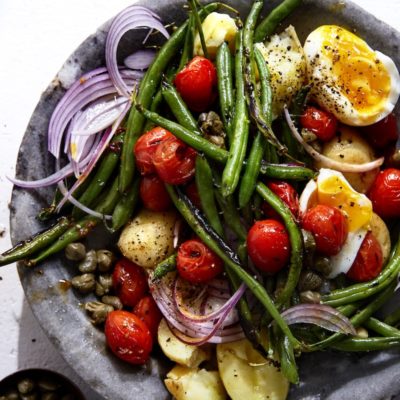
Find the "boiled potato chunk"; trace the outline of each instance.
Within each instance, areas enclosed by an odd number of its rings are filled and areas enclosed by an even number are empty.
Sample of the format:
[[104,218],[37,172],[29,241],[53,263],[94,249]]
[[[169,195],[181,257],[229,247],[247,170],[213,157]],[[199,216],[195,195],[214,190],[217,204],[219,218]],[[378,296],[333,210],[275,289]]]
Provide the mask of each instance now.
[[388,229],[384,221],[375,213],[373,213],[370,223],[370,230],[381,246],[384,264],[386,263],[389,257],[391,248],[391,243],[390,234]]
[[[227,42],[232,52],[234,51],[236,34],[238,29],[234,20],[227,14],[212,12],[203,20],[202,27],[205,41],[209,57],[213,60],[216,56],[217,52],[222,43]],[[199,33],[197,33],[194,42],[194,54],[197,55],[204,56]]]
[[269,68],[271,76],[272,104],[273,117],[274,119],[282,113],[284,105],[290,103],[294,95],[298,92],[305,82],[306,72],[306,61],[303,49],[293,26],[289,26],[287,29],[278,35],[273,35],[268,43],[257,43],[256,46],[263,56]]
[[[366,140],[360,135],[356,129],[345,126],[340,126],[338,130],[338,134],[332,139],[323,145],[322,154],[331,159],[341,162],[353,164],[360,164],[369,162],[375,160],[374,151]],[[361,193],[366,193],[369,189],[374,181],[380,169],[375,169],[364,173],[343,173],[343,174],[355,190]],[[322,168],[326,167],[322,161],[315,164],[317,168]]]
[[178,215],[174,212],[155,212],[143,209],[137,216],[124,227],[118,242],[118,246],[122,254],[127,258],[133,262],[144,268],[153,268],[160,262],[173,253],[173,234],[175,225],[178,220]]
[[224,386],[232,400],[282,400],[286,399],[289,387],[289,383],[279,370],[269,361],[266,360],[254,349],[249,341],[245,339],[240,341],[217,345],[217,357],[219,370]]
[[168,326],[167,322],[163,319],[159,324],[158,333],[158,342],[164,354],[171,360],[179,364],[192,368],[197,367],[204,361],[210,359],[211,355],[209,346],[204,346],[200,347],[186,344],[179,340],[171,331]]
[[176,400],[223,400],[227,398],[224,388],[219,375],[217,371],[209,371],[202,369],[194,369],[182,366],[176,366],[167,374],[167,378],[164,382],[169,392],[173,395]]

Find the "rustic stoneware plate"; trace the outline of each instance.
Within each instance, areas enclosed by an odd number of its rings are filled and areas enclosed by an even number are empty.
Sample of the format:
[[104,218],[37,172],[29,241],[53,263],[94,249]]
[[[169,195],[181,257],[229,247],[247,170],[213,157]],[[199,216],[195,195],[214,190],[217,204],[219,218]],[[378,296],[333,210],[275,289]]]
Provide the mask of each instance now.
[[[84,300],[71,291],[64,291],[58,281],[71,278],[71,270],[62,255],[51,259],[34,270],[28,270],[20,264],[19,272],[26,295],[34,313],[49,337],[67,361],[86,382],[92,388],[107,399],[118,400],[127,399],[160,400],[169,398],[161,381],[169,363],[157,353],[147,366],[136,368],[121,362],[110,354],[105,345],[103,333],[93,327],[79,304]],[[400,352],[386,352],[363,355],[347,355],[325,352],[320,354],[306,355],[300,360],[301,384],[291,390],[290,399],[368,400],[389,399],[400,392]],[[53,171],[54,162],[47,152],[46,132],[52,110],[65,91],[63,76],[68,76],[72,73],[78,78],[82,73],[104,64],[104,43],[109,23],[105,23],[95,34],[84,41],[68,60],[44,93],[31,119],[20,148],[17,166],[17,178],[31,180],[46,176]],[[400,67],[400,34],[350,2],[334,0],[304,0],[304,4],[283,25],[293,23],[302,41],[310,31],[322,24],[338,24],[356,32],[373,47],[390,56]],[[51,200],[52,189],[36,191],[14,189],[12,200],[11,215],[12,239],[15,243],[44,228],[35,218],[39,210]],[[165,23],[184,20],[183,1],[154,0],[141,2],[162,16]],[[135,34],[121,46],[121,57],[141,45]],[[230,0],[229,3],[240,10],[243,16],[247,13],[251,0]],[[101,232],[92,241],[93,246],[99,247],[104,243],[111,242],[112,238]],[[268,10],[278,1],[268,1]]]

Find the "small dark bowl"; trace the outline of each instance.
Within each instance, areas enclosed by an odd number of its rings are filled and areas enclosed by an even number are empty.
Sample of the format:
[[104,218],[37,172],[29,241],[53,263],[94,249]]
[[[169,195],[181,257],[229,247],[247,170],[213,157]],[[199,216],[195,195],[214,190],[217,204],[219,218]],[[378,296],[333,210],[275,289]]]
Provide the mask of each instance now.
[[17,386],[20,381],[24,379],[31,379],[36,382],[41,379],[45,379],[52,382],[56,383],[60,385],[60,389],[57,390],[57,393],[60,393],[60,396],[64,395],[69,394],[73,395],[73,400],[86,400],[79,388],[70,380],[66,377],[56,372],[44,369],[24,369],[16,372],[4,378],[0,383],[0,396],[5,395],[8,391],[13,390],[17,390]]

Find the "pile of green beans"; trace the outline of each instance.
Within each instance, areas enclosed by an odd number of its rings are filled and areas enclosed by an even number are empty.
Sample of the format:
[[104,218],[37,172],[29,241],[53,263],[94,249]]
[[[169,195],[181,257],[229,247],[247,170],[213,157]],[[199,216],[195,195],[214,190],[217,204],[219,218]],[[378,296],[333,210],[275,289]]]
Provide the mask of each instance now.
[[[112,233],[117,232],[131,219],[139,200],[140,178],[137,173],[132,149],[140,135],[155,126],[161,126],[197,151],[194,180],[200,197],[200,210],[184,195],[181,187],[166,185],[167,191],[176,209],[193,232],[223,260],[227,277],[233,292],[244,282],[256,301],[260,316],[254,314],[251,304],[245,296],[238,303],[239,318],[246,336],[265,357],[269,357],[269,349],[262,338],[264,331],[269,332],[273,349],[279,355],[282,371],[290,382],[297,383],[299,379],[295,358],[302,352],[318,351],[329,348],[344,351],[370,351],[400,347],[400,311],[396,310],[381,320],[374,315],[392,297],[400,269],[400,239],[395,245],[388,263],[378,277],[369,282],[356,284],[322,295],[321,303],[334,307],[350,319],[354,327],[363,328],[377,336],[367,338],[347,337],[341,333],[328,334],[318,327],[314,330],[316,341],[289,326],[280,313],[299,302],[299,281],[303,266],[305,251],[302,232],[297,221],[286,204],[263,183],[264,179],[288,180],[300,185],[316,176],[316,171],[306,167],[308,160],[289,133],[287,125],[281,121],[281,134],[276,136],[272,118],[272,91],[268,66],[255,43],[264,40],[274,33],[278,25],[300,4],[302,0],[285,0],[259,23],[264,1],[255,0],[244,23],[239,20],[233,55],[227,43],[222,43],[217,52],[215,62],[218,79],[218,98],[213,107],[221,118],[226,137],[221,147],[211,143],[200,129],[196,114],[191,112],[174,86],[173,79],[192,57],[194,37],[204,17],[225,5],[213,2],[199,9],[196,1],[191,0],[189,17],[164,45],[143,78],[126,123],[125,132],[115,136],[111,145],[85,184],[81,186],[77,197],[80,202],[105,216],[106,220],[89,215],[74,206],[68,216],[61,217],[44,232],[0,255],[0,266],[24,259],[26,266],[32,267],[61,251],[71,243],[85,238],[96,225],[103,223]],[[247,233],[254,221],[262,218],[261,203],[266,203],[278,213],[289,235],[291,252],[288,268],[277,279],[255,275],[247,256]],[[154,280],[159,280],[166,274],[176,269],[176,252],[155,267]],[[296,96],[290,109],[293,114],[300,115],[306,102],[310,87],[304,87]],[[40,214],[42,219],[52,218],[60,196],[55,196],[53,203]],[[206,58],[208,54],[203,32],[199,29],[201,43]],[[302,164],[292,165],[286,164],[289,159],[299,160]]]

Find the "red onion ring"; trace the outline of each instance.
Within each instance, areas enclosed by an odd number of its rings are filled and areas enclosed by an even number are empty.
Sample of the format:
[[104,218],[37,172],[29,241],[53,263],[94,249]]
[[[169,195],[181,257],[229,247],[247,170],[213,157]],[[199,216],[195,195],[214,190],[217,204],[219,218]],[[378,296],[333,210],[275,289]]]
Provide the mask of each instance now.
[[148,68],[154,60],[156,53],[154,50],[150,49],[142,49],[144,50],[139,50],[125,58],[124,63],[124,65],[128,68],[136,70],[143,70]]

